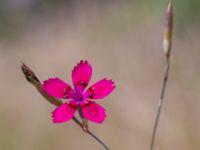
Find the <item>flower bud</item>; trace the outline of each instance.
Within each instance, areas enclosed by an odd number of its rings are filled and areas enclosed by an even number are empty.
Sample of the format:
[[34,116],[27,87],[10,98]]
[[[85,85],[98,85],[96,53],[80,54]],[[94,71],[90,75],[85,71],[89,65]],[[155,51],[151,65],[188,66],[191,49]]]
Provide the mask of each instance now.
[[173,10],[172,6],[173,4],[173,0],[170,0],[168,5],[165,18],[164,31],[164,35],[163,46],[167,59],[169,59],[171,51],[172,44],[172,40],[173,24]]
[[21,68],[27,80],[28,81],[32,83],[33,84],[40,84],[40,81],[39,80],[31,69],[22,62]]

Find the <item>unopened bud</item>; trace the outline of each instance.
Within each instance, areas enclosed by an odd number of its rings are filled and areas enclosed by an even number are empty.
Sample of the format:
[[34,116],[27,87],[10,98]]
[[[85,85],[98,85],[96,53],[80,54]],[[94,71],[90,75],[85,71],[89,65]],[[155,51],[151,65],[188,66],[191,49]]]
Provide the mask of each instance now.
[[53,97],[48,95],[44,90],[42,85],[40,81],[32,70],[26,65],[22,62],[21,68],[28,82],[31,82],[29,83],[33,84],[43,97],[51,103],[57,106],[61,105],[62,103],[62,101]]
[[22,63],[21,68],[27,80],[28,81],[32,83],[32,84],[36,84],[40,83],[39,79],[38,79],[32,70],[22,62],[20,63]]
[[164,33],[164,38],[163,45],[165,53],[167,58],[169,59],[171,53],[172,41],[173,25],[173,9],[172,4],[173,6],[173,0],[170,0],[168,5],[165,18]]

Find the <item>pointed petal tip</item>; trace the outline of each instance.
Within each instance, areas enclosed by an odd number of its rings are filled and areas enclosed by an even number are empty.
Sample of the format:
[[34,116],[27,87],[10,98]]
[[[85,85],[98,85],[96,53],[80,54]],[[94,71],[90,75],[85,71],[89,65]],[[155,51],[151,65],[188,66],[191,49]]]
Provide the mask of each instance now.
[[76,64],[75,68],[76,67],[82,64],[88,65],[92,65],[87,61],[89,60],[81,60]]

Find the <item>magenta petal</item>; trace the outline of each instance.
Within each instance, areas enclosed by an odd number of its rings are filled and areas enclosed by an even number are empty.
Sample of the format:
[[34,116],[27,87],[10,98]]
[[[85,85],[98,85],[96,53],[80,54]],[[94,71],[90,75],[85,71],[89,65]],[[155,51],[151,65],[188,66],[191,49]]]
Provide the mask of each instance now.
[[49,95],[53,97],[60,98],[64,98],[71,89],[71,87],[63,81],[58,78],[50,78],[52,79],[45,80],[43,83],[43,88],[45,92]]
[[101,99],[105,97],[111,93],[115,88],[114,82],[111,80],[103,79],[93,84],[84,94],[84,96],[92,99]]
[[65,104],[63,104],[57,107],[52,113],[52,118],[54,123],[60,123],[68,121],[73,117],[76,110],[76,108],[72,106],[67,104],[66,102]]
[[98,123],[102,123],[105,119],[106,118],[105,109],[96,103],[95,102],[91,102],[86,106],[82,107],[83,116],[87,119],[94,122]]
[[92,74],[92,68],[90,64],[86,61],[81,60],[74,68],[72,72],[72,80],[75,87],[81,87],[83,89],[87,86],[91,78]]

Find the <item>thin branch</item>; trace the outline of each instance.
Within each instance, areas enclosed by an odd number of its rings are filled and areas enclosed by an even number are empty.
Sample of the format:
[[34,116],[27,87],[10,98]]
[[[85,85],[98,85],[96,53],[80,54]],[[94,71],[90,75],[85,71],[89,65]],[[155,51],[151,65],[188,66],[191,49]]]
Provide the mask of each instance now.
[[97,141],[106,149],[104,150],[110,150],[106,144],[101,140],[93,133],[91,131],[87,130],[86,133],[87,133]]
[[[50,96],[43,90],[42,85],[40,81],[32,70],[27,66],[23,63],[22,64],[21,68],[28,82],[30,82],[39,92],[47,101],[56,106],[58,106],[62,104],[63,104],[61,100],[55,98]],[[80,127],[81,127],[82,130],[93,138],[105,148],[105,150],[109,150],[109,149],[104,142],[101,141],[103,140],[101,140],[93,133],[88,129],[87,122],[86,123],[83,119],[83,125],[80,120],[75,117],[72,118],[75,123]]]
[[150,150],[153,150],[154,145],[155,141],[155,138],[157,129],[160,116],[162,107],[163,105],[164,96],[167,83],[168,79],[169,70],[169,66],[170,66],[168,61],[167,60],[166,65],[165,72],[162,86],[161,91],[160,99],[158,105],[158,107],[156,115],[155,123],[153,129],[153,131],[151,139]]

